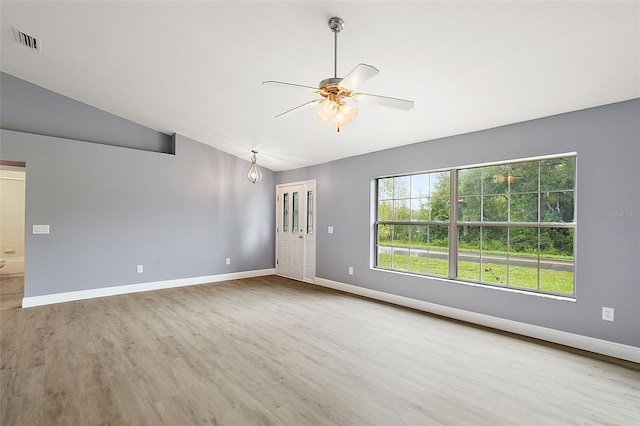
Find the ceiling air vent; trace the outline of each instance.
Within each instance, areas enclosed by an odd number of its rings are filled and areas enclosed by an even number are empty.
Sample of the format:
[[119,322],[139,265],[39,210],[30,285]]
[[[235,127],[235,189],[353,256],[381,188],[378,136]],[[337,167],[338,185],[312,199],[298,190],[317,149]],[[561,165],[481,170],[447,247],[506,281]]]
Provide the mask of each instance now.
[[28,47],[35,50],[40,51],[41,49],[41,41],[36,38],[21,31],[14,28],[16,39],[19,43]]

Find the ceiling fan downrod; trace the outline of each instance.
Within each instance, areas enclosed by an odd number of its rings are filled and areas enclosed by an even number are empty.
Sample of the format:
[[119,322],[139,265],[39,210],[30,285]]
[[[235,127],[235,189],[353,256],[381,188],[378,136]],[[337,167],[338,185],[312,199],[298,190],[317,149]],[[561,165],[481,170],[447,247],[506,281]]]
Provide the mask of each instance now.
[[329,21],[329,26],[331,30],[334,34],[334,78],[337,78],[337,36],[340,31],[344,29],[344,22],[341,18],[337,17],[332,17]]

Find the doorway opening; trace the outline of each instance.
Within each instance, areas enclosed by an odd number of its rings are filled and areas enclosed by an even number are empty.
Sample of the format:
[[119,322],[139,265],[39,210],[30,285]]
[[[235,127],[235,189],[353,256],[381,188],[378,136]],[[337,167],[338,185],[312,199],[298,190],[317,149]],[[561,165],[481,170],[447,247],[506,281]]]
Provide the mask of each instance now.
[[25,163],[0,160],[0,292],[0,309],[20,308],[24,297],[25,221],[25,214],[26,172]]

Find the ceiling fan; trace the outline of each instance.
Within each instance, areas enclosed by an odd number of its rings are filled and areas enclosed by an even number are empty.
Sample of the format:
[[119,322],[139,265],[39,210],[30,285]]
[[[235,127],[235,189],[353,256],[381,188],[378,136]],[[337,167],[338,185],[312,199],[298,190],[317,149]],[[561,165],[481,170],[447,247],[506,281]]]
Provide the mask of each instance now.
[[288,110],[276,116],[278,118],[311,106],[320,105],[320,109],[314,116],[326,124],[331,118],[338,132],[340,132],[340,128],[353,120],[358,115],[358,110],[346,102],[350,100],[403,110],[410,110],[414,105],[413,101],[377,95],[355,92],[356,88],[363,82],[376,75],[380,71],[373,66],[361,63],[358,65],[343,78],[337,78],[337,34],[344,29],[344,21],[338,17],[332,17],[328,23],[330,28],[334,35],[334,77],[326,78],[320,82],[318,88],[299,84],[271,80],[262,82],[262,84],[310,89],[321,97]]

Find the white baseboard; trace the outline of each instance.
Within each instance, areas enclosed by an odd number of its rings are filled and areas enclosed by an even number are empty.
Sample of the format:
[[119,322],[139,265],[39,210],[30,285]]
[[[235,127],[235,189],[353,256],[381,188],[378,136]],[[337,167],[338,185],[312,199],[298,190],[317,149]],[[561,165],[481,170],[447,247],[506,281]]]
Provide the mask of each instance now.
[[256,270],[224,274],[197,277],[162,281],[142,283],[93,289],[28,297],[24,297],[22,303],[22,307],[26,308],[72,301],[132,293],[171,288],[211,283],[238,279],[271,275],[275,274],[275,268]]
[[315,283],[317,285],[334,289],[426,312],[517,334],[559,344],[629,361],[640,363],[640,348],[636,347],[543,327],[472,312],[405,297],[321,278],[316,278]]

